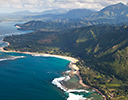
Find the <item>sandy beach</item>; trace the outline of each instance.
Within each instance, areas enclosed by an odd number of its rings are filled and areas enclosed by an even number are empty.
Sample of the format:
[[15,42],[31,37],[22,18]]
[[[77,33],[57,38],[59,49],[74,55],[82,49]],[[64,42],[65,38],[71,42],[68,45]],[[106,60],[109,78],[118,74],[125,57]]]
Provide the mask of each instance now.
[[[75,63],[79,61],[78,59],[71,57],[67,56],[55,55],[42,53],[28,52],[22,52],[13,50],[13,51],[12,50],[8,51],[4,50],[3,47],[0,47],[0,51],[5,52],[15,52],[20,53],[34,55],[39,55],[37,54],[44,56],[51,57],[55,57],[68,60],[72,62],[73,63]],[[9,46],[10,44],[10,43],[2,40],[2,42],[4,42],[8,44]]]
[[[71,73],[76,74],[79,78],[80,79],[79,82],[83,87],[88,87],[92,88],[90,86],[84,84],[82,78],[79,73],[79,68],[74,64],[79,61],[78,59],[71,57],[67,56],[55,55],[49,54],[39,53],[31,52],[27,52],[13,51],[7,51],[2,48],[4,47],[0,47],[0,51],[5,52],[15,52],[20,53],[34,55],[35,55],[39,56],[37,55],[42,56],[51,57],[55,57],[68,60],[71,61],[70,64],[69,68],[71,69]],[[93,89],[103,96],[104,100],[106,100],[106,96],[101,93],[98,89],[93,88],[91,89]],[[3,41],[2,42],[8,43],[6,44],[10,45],[10,43]]]
[[[55,57],[68,60],[71,61],[70,66],[69,66],[72,71],[72,73],[78,75],[80,79],[79,83],[83,86],[88,86],[84,84],[81,77],[79,73],[79,68],[74,64],[80,60],[77,59],[72,57],[66,56],[57,55],[47,54],[41,53],[27,52],[13,51],[7,51],[2,48],[4,47],[0,47],[0,51],[5,52],[14,52],[26,54],[35,55],[43,56],[50,57]],[[10,45],[7,41],[6,43],[9,45]],[[3,40],[2,42],[4,42]]]
[[16,26],[14,27],[21,28],[20,26]]
[[5,52],[14,52],[26,54],[35,55],[39,55],[49,57],[55,57],[68,60],[72,62],[73,63],[75,63],[79,61],[80,60],[78,60],[75,58],[70,57],[66,56],[57,55],[47,54],[41,53],[27,52],[13,51],[7,51],[2,48],[4,47],[0,47],[0,51]]

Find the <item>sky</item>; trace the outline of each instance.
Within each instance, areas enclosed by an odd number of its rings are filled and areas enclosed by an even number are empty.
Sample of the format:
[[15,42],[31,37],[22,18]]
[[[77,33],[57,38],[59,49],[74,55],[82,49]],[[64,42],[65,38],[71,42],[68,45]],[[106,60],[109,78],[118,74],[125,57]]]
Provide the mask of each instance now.
[[125,4],[127,4],[128,0],[0,0],[0,12],[9,12],[7,13],[12,12],[19,11],[28,10],[32,12],[41,12],[46,10],[61,9],[71,10],[72,9],[82,8],[91,9],[98,10],[98,11],[105,7],[109,5],[115,4],[121,2]]

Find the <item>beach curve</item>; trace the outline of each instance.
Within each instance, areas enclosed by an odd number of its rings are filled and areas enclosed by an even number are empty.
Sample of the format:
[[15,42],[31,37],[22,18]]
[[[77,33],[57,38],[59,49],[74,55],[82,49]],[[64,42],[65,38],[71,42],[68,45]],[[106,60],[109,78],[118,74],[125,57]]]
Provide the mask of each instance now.
[[[71,69],[72,73],[77,75],[78,76],[80,80],[79,79],[79,84],[80,84],[84,87],[88,87],[93,89],[99,93],[100,94],[101,94],[104,99],[105,100],[107,100],[105,95],[102,94],[98,89],[94,88],[92,88],[92,87],[87,85],[83,83],[83,80],[81,76],[80,75],[79,69],[76,65],[75,62],[76,64],[79,60],[75,58],[67,56],[57,55],[48,54],[42,53],[28,52],[24,52],[12,50],[6,51],[8,50],[4,50],[4,47],[0,47],[0,51],[5,52],[14,52],[18,53],[29,54],[35,56],[39,56],[50,57],[54,57],[64,59],[72,62],[69,63],[72,64],[68,67]],[[10,45],[10,43],[2,40],[2,42],[4,42],[8,44],[6,45]]]

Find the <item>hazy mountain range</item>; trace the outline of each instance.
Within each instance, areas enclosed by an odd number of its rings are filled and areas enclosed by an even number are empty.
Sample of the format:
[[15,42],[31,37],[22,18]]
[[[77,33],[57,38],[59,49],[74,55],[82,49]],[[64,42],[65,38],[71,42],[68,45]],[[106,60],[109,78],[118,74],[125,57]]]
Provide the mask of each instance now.
[[66,23],[65,22],[69,23],[71,22],[75,23],[77,22],[83,24],[85,25],[83,26],[89,25],[106,24],[112,24],[128,22],[128,6],[123,4],[124,3],[119,3],[117,4],[108,6],[99,11],[94,11],[87,9],[75,9],[68,11],[63,9],[55,10],[50,10],[42,12],[36,12],[24,11],[16,12],[9,14],[1,14],[1,21],[25,21],[36,20],[47,21],[62,22]]
[[44,16],[44,14],[37,16],[28,16],[28,18],[40,19],[44,19],[49,18],[50,20],[53,19],[51,20],[60,19],[70,19],[74,18],[72,19],[82,18],[87,20],[102,19],[100,18],[105,19],[112,19],[122,16],[128,16],[128,6],[123,4],[124,3],[117,3],[119,4],[111,5],[97,12],[91,11],[92,10],[82,9],[75,9],[70,11],[65,14],[58,14],[60,15],[54,14],[45,14]]
[[[41,18],[48,17],[52,19],[56,19],[61,18],[59,19],[74,18],[82,18],[93,19],[106,18],[110,19],[120,17],[118,16],[123,16],[124,14],[124,16],[128,14],[128,6],[123,4],[124,3],[119,3],[117,4],[108,6],[101,10],[97,12],[92,11],[87,9],[75,9],[71,10],[64,14],[57,13],[59,12],[59,10],[55,12],[56,11],[48,11],[50,12],[46,11],[39,14],[41,15],[37,16],[31,16],[31,17],[36,19],[37,18]],[[27,13],[25,12],[24,12],[25,14]],[[30,13],[29,11],[28,13]],[[55,17],[57,18],[54,18]]]
[[105,8],[96,13],[92,14],[89,18],[95,18],[93,19],[104,18],[111,19],[116,18],[120,16],[126,16],[128,13],[128,6],[123,4],[124,3],[117,3],[119,4],[112,5]]
[[[72,30],[64,31],[64,30],[60,32],[52,31],[51,32],[42,30],[38,26],[42,26],[41,25],[39,21],[38,23],[36,23],[37,27],[36,28],[37,30],[32,33],[31,33],[20,35],[7,36],[4,40],[5,41],[9,42],[10,44],[9,46],[4,48],[4,49],[9,50],[13,50],[25,52],[38,52],[51,54],[66,55],[76,57],[80,59],[79,63],[78,65],[82,66],[80,70],[81,75],[84,82],[84,83],[96,88],[100,90],[104,94],[106,95],[107,99],[108,100],[113,100],[110,98],[111,94],[113,95],[115,100],[128,100],[128,47],[128,27],[124,25],[124,26],[120,27],[116,27],[112,25],[103,25],[83,27]],[[34,24],[29,27],[29,28],[33,28]],[[87,66],[91,69],[86,69],[88,68],[86,66]],[[83,61],[85,64],[82,65]],[[29,24],[26,23],[28,26]],[[53,25],[53,23],[50,24]],[[40,29],[39,31],[38,28]],[[113,91],[110,90],[115,90]]]
[[99,11],[95,12],[90,10],[84,9],[76,9],[63,13],[52,13],[50,11],[43,13],[32,13],[27,11],[21,12],[16,12],[12,14],[16,18],[22,20],[27,20],[28,22],[21,24],[16,24],[16,26],[20,26],[19,30],[20,29],[27,30],[36,30],[33,32],[28,34],[8,36],[3,39],[11,44],[3,49],[8,50],[13,50],[27,52],[25,51],[32,52],[38,52],[52,54],[65,55],[75,57],[79,59],[77,65],[80,69],[80,73],[85,84],[87,84],[100,90],[107,98],[107,100],[128,100],[128,6],[120,3],[113,5],[109,6]]

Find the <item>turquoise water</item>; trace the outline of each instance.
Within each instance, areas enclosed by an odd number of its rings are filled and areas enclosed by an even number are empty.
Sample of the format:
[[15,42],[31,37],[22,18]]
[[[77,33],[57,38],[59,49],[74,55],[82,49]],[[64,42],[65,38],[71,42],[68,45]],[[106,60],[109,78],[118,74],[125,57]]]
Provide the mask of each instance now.
[[[21,54],[15,53],[8,53],[0,52],[0,100],[65,100],[65,95],[63,91],[59,89],[51,83],[52,80],[57,77],[60,77],[62,72],[63,72],[65,68],[66,71],[66,66],[68,65],[69,61],[57,58],[49,57],[34,57],[30,55]],[[13,35],[24,34],[32,31],[27,31],[17,30],[17,28],[13,26],[18,22],[11,22],[9,23],[0,23],[0,48],[8,44],[1,42],[4,37],[8,35]],[[9,59],[7,58],[11,58],[14,56],[24,56],[24,58],[16,59]],[[49,62],[50,60],[50,64]]]
[[[51,84],[51,82],[54,78],[59,77],[60,77],[62,71],[64,71],[64,70],[69,62],[69,61],[64,60],[57,58],[47,57],[35,57],[28,55],[8,53],[8,55],[19,56],[25,56],[25,58],[18,59],[12,60],[1,61],[0,64],[0,100],[65,100],[64,93],[55,86]],[[49,62],[50,60],[50,64]]]
[[[66,70],[66,66],[68,65],[69,61],[57,58],[49,57],[34,57],[30,55],[21,54],[15,53],[8,53],[0,52],[0,100],[65,100],[65,95],[63,91],[59,89],[51,83],[52,80],[57,77],[60,77],[62,72],[65,70]],[[13,35],[24,34],[32,31],[25,31],[17,30],[17,28],[13,26],[18,22],[11,22],[9,23],[0,23],[0,41],[6,36],[9,35]],[[7,59],[10,58],[14,58],[12,57],[17,56],[19,57],[24,56],[24,58],[14,59]],[[0,42],[0,47],[7,45],[8,44],[4,43]],[[50,64],[49,62],[50,60]]]
[[[58,78],[62,76],[62,72],[66,71],[68,69],[68,65],[70,62],[66,60],[58,58],[50,57],[34,56],[26,54],[13,53],[9,53],[1,52],[0,50],[0,100],[66,100],[70,94],[70,97],[72,98],[68,99],[69,100],[78,100],[77,98],[79,93],[74,92],[75,95],[74,95],[71,93],[67,93],[62,90],[51,83],[53,80]],[[8,35],[13,35],[24,34],[32,31],[27,31],[17,30],[14,26],[14,25],[19,22],[11,22],[7,23],[0,23],[0,47],[6,46],[8,44],[1,42],[4,37]],[[82,94],[86,97],[93,96],[94,94],[90,92],[88,93],[84,93]],[[96,100],[103,100],[101,99],[93,99]],[[17,57],[17,59],[14,58]],[[75,99],[71,99],[74,98],[75,97]]]

